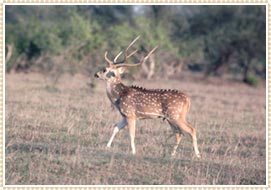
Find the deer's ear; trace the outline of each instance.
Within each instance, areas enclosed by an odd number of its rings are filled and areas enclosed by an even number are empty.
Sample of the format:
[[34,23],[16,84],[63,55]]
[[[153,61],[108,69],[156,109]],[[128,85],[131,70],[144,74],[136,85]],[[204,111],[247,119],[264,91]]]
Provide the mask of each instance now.
[[118,70],[119,74],[121,74],[125,72],[126,68],[124,67],[119,67]]

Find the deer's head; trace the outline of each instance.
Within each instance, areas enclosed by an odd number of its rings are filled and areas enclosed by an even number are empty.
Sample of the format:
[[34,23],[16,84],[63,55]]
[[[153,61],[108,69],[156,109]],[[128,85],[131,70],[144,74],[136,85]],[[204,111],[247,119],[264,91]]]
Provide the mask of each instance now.
[[115,57],[113,61],[108,58],[108,52],[105,52],[104,58],[108,64],[108,66],[102,70],[95,73],[95,77],[103,80],[110,81],[120,81],[121,77],[121,76],[125,70],[126,67],[133,66],[137,66],[143,64],[149,57],[158,47],[159,46],[157,46],[150,51],[147,56],[142,58],[140,62],[135,64],[128,64],[127,62],[128,58],[129,58],[133,55],[138,51],[137,49],[132,52],[129,55],[128,52],[129,48],[141,37],[139,36],[133,40],[128,46],[125,51],[124,55],[124,59],[120,61],[118,61],[118,59],[123,52],[122,51]]

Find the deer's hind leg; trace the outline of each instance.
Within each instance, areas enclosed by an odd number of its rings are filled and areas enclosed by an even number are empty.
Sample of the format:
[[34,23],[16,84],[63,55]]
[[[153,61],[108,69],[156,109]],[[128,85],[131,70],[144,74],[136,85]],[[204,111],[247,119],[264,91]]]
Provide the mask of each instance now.
[[112,143],[115,136],[119,131],[120,129],[124,128],[127,124],[126,118],[123,118],[122,121],[116,124],[114,129],[113,132],[113,133],[108,143],[107,142],[107,147],[110,148]]
[[[196,133],[196,129],[189,124],[185,119],[180,117],[181,118],[175,119],[173,119],[168,122],[172,123],[175,127],[176,125],[180,130],[185,132],[189,134],[191,136],[193,143],[194,150],[197,157],[200,158],[200,153],[198,149]],[[177,141],[177,135],[176,137],[176,143]]]
[[173,136],[175,133],[176,140],[175,144],[173,148],[173,150],[171,154],[171,156],[174,156],[176,153],[178,147],[182,139],[183,135],[182,131],[177,127],[169,121],[168,121],[173,132],[174,132]]

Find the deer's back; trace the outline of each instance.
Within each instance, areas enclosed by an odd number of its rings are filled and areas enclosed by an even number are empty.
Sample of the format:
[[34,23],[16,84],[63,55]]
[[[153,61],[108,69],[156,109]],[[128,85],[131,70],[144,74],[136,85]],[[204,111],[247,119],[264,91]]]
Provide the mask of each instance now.
[[158,117],[171,118],[178,117],[189,108],[190,101],[188,97],[185,93],[175,90],[161,90],[157,89],[153,90],[136,87],[132,86],[126,92],[120,99],[120,109],[121,113],[127,116],[131,116],[139,118],[153,118]]

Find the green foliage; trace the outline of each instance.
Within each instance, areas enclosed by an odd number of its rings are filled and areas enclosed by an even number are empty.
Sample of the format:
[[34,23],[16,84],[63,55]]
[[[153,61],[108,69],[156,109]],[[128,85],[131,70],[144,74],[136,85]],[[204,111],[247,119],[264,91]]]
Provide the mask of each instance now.
[[[75,71],[86,70],[92,72],[93,68],[103,61],[103,52],[109,51],[111,57],[121,51],[134,38],[140,34],[142,38],[137,43],[136,47],[143,55],[154,46],[159,45],[159,50],[173,59],[182,59],[189,63],[203,63],[207,75],[213,74],[220,75],[224,73],[229,73],[235,76],[238,70],[245,81],[249,72],[264,79],[266,70],[265,61],[266,48],[265,44],[266,28],[265,6],[161,6],[157,5],[149,6],[140,5],[136,6],[64,6],[15,6],[7,5],[6,10],[6,43],[14,46],[12,57],[7,65],[7,69],[19,63],[23,54],[35,66],[35,60],[46,56],[56,60],[64,62],[66,66]],[[167,64],[161,56],[162,64]],[[55,56],[62,57],[62,59],[55,59]],[[157,59],[157,65],[161,64]]]
[[59,35],[62,40],[63,45],[66,46],[74,45],[87,40],[90,38],[90,22],[89,22],[80,16],[76,13],[72,13],[70,16],[69,21],[64,23],[61,26],[61,30]]
[[[208,35],[205,35],[205,58],[210,61],[209,68],[206,74],[217,73],[220,68],[229,67],[229,64],[238,63],[234,66],[242,68],[243,80],[246,81],[248,71],[255,74],[257,65],[265,65],[265,52],[266,54],[265,46],[265,14],[261,6],[252,7],[250,6],[238,6],[235,10],[227,6],[222,10],[218,8],[219,12],[211,12],[208,6],[203,14],[211,18],[209,22],[204,24],[207,25],[214,26],[208,31]],[[263,78],[265,70],[262,69]],[[220,24],[214,24],[216,20]],[[215,18],[213,14],[217,15]]]
[[244,82],[250,85],[255,87],[258,86],[261,80],[261,78],[260,77],[253,74],[249,74],[244,80]]

